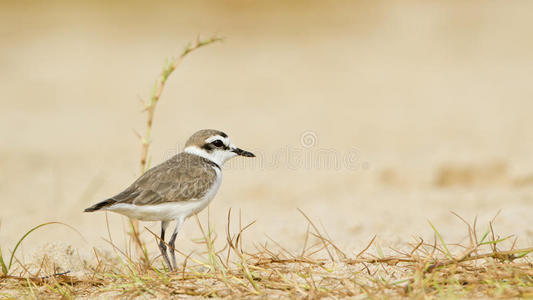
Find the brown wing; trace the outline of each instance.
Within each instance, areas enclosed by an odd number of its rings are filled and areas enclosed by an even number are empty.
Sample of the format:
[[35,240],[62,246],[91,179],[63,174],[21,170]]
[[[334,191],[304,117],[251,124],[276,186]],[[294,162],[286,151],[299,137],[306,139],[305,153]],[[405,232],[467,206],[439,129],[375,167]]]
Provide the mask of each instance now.
[[181,153],[161,164],[152,168],[145,173],[123,192],[111,198],[118,203],[129,203],[137,205],[152,205],[170,202],[187,201],[185,200],[200,199],[205,194],[211,185],[216,179],[216,173],[212,165],[205,159],[186,153]]

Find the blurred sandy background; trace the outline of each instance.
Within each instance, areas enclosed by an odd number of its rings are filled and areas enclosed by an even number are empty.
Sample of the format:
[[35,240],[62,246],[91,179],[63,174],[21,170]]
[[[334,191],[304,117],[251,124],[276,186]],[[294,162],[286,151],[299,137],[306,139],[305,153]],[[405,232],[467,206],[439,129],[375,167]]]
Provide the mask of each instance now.
[[[359,251],[375,233],[383,245],[396,245],[412,241],[413,236],[433,237],[427,219],[432,221],[449,241],[460,241],[465,235],[465,227],[450,211],[472,220],[478,214],[480,231],[485,229],[488,221],[501,209],[494,229],[503,235],[516,234],[521,245],[532,245],[533,185],[533,117],[533,3],[524,1],[443,1],[350,1],[306,2],[203,1],[113,2],[2,1],[0,5],[0,88],[1,94],[0,143],[1,245],[6,252],[32,226],[49,221],[62,221],[79,229],[86,241],[61,226],[44,228],[24,242],[25,255],[51,242],[74,246],[82,253],[94,246],[108,249],[104,213],[82,214],[83,208],[119,192],[138,176],[140,145],[132,130],[144,131],[144,120],[139,99],[146,99],[166,58],[177,55],[188,41],[217,34],[226,38],[224,42],[202,49],[188,57],[169,81],[157,110],[153,135],[152,164],[156,164],[176,153],[190,134],[201,128],[218,128],[228,133],[236,144],[259,155],[254,162],[237,159],[226,167],[224,182],[211,208],[211,219],[222,236],[228,208],[242,211],[243,221],[258,220],[245,239],[258,243],[268,241],[266,234],[292,249],[301,245],[306,224],[297,207],[326,228],[332,238],[349,251]],[[180,248],[195,249],[191,239],[199,236],[195,220],[189,220],[179,236]],[[112,232],[119,245],[123,245],[123,217],[109,214]],[[154,253],[158,253],[150,235],[144,232]],[[141,223],[158,232],[160,224]]]

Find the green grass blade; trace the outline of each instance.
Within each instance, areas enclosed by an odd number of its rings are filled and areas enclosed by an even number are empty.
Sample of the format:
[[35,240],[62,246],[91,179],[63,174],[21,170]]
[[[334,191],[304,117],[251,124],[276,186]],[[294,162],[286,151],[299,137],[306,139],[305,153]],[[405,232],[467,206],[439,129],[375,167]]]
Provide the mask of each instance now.
[[510,238],[512,236],[507,236],[509,237],[502,238],[494,241],[480,242],[479,245],[496,244],[497,244]]
[[532,252],[533,252],[533,251],[526,251],[521,253],[520,253],[515,256],[517,258],[521,258],[527,255]]
[[7,266],[5,264],[2,253],[1,248],[0,249],[0,262],[2,270],[2,273],[5,275],[7,275],[8,271]]
[[27,232],[20,238],[11,254],[8,267],[7,266],[6,271],[9,271],[12,265],[13,260],[15,255],[18,248],[21,244],[24,239],[30,234],[37,229],[42,227],[45,226],[53,224],[58,224],[63,225],[75,231],[79,234],[81,235],[78,231],[71,226],[61,222],[48,222],[36,226],[31,229]]
[[479,244],[483,243],[483,242],[486,238],[488,235],[490,231],[490,230],[488,227],[486,231],[484,234],[481,239],[480,238]]
[[430,221],[428,219],[428,222],[436,234],[439,239],[445,250],[445,253],[448,258],[452,260],[453,260],[453,258],[447,246],[442,237],[438,231]]

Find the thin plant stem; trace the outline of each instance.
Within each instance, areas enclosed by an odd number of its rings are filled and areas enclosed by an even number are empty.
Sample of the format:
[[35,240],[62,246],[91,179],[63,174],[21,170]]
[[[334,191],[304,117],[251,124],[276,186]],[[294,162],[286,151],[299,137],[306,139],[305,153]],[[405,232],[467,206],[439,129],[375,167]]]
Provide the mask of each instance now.
[[[150,166],[149,150],[151,143],[152,129],[156,107],[160,99],[169,76],[173,73],[187,55],[203,47],[223,40],[218,37],[214,36],[210,38],[203,40],[198,37],[194,43],[189,43],[177,58],[173,59],[166,65],[164,67],[159,77],[156,81],[150,97],[149,101],[145,102],[143,111],[147,114],[145,134],[142,136],[138,133],[136,133],[141,142],[141,147],[140,170],[141,175],[145,173]],[[130,235],[136,249],[137,255],[147,263],[149,262],[147,254],[146,247],[140,237],[138,220],[134,219],[129,219],[131,227]]]

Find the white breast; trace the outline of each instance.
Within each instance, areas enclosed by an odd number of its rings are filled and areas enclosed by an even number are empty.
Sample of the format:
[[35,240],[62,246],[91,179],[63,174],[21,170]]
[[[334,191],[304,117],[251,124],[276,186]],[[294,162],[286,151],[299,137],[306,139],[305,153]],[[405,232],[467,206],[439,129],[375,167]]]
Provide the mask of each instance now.
[[132,204],[121,203],[110,206],[106,210],[122,214],[132,218],[144,221],[171,221],[183,218],[187,218],[205,209],[214,198],[220,186],[222,179],[221,169],[213,167],[216,173],[216,178],[212,185],[206,193],[201,199],[191,199],[186,201],[172,202],[154,205],[144,205],[140,206]]

